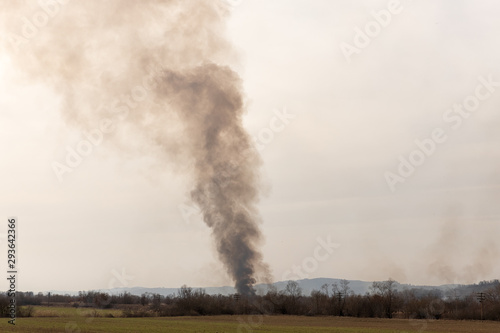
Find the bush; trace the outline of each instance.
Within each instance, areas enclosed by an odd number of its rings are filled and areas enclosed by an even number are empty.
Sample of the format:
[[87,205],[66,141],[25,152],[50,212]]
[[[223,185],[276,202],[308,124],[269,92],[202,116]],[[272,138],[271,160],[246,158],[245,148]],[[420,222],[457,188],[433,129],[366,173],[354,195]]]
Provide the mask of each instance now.
[[17,307],[17,317],[31,317],[33,316],[35,311],[33,306],[29,305],[31,306],[23,306]]
[[136,317],[151,317],[155,316],[155,313],[149,310],[128,308],[123,310],[123,317],[129,318]]

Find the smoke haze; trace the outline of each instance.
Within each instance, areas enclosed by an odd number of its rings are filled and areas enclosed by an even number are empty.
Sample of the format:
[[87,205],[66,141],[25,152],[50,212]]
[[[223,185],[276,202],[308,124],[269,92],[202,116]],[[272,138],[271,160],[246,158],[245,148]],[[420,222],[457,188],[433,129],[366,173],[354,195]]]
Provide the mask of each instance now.
[[37,24],[19,19],[26,16],[26,5],[20,2],[12,2],[2,15],[3,28],[12,33],[3,45],[17,56],[11,60],[25,75],[25,80],[40,80],[52,86],[64,99],[63,115],[66,121],[95,136],[98,128],[112,128],[109,135],[124,141],[133,137],[155,145],[162,151],[161,159],[178,164],[177,169],[187,170],[193,181],[192,200],[200,207],[205,222],[211,229],[219,256],[240,293],[253,294],[256,273],[260,272],[266,277],[270,275],[258,248],[262,237],[259,227],[260,219],[256,206],[259,199],[258,178],[259,157],[242,125],[242,116],[245,110],[239,76],[228,66],[236,59],[225,37],[224,24],[229,10],[226,2],[205,0],[193,1],[128,1],[124,0],[104,1],[94,0],[56,3],[44,9],[34,1],[30,4],[36,18],[46,12],[47,24]]
[[[500,189],[500,130],[500,84],[498,35],[500,2],[491,1],[400,1],[400,12],[361,48],[362,33],[378,23],[374,15],[389,10],[387,1],[271,0],[221,1],[194,1],[0,0],[0,149],[3,153],[0,199],[6,215],[17,215],[22,220],[23,272],[20,288],[33,291],[99,289],[115,279],[114,271],[136,277],[130,284],[149,287],[230,285],[237,279],[250,290],[251,281],[265,275],[264,257],[278,280],[298,266],[308,278],[325,277],[380,281],[390,278],[413,284],[471,283],[499,277]],[[78,144],[89,136],[97,143],[101,132],[103,142],[70,171],[59,169],[64,182],[59,182],[52,162],[67,164],[68,148],[82,151],[90,147]],[[401,160],[422,152],[426,159],[392,192],[385,178],[386,172],[399,174]],[[328,237],[340,246],[310,272],[303,270],[318,245],[316,239]],[[440,127],[448,138],[428,154],[419,147]],[[456,106],[475,101],[477,92],[489,98],[478,100],[476,111],[453,111]],[[272,179],[272,192],[262,196],[255,211],[261,185]],[[277,112],[285,109],[296,117],[289,124],[277,118]],[[58,257],[58,280],[45,268]],[[341,48],[346,43],[359,49],[347,58]],[[251,145],[266,147],[257,156]],[[238,229],[225,227],[239,218]],[[236,259],[230,252],[243,243]],[[241,129],[241,117],[252,139]],[[189,219],[178,210],[186,206]]]

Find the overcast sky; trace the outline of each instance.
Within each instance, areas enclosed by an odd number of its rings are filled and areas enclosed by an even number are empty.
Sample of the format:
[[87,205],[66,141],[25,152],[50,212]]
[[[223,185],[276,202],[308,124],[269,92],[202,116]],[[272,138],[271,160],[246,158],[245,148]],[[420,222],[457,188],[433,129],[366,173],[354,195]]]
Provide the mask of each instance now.
[[[499,277],[500,164],[500,84],[499,3],[495,1],[350,1],[230,0],[231,16],[227,23],[227,33],[238,59],[233,66],[242,78],[248,111],[243,122],[261,150],[263,198],[259,205],[265,242],[262,250],[276,280],[325,277],[372,281],[392,278],[402,283],[423,284],[470,283]],[[30,83],[20,77],[21,70],[13,66],[8,52],[0,51],[0,126],[1,172],[0,205],[3,218],[19,217],[19,289],[36,291],[57,290],[84,290],[126,286],[161,287],[233,285],[217,257],[210,230],[188,200],[189,180],[152,153],[137,154],[133,136],[126,149],[118,150],[113,142],[104,140],[70,173],[65,173],[60,182],[53,168],[53,161],[64,162],[68,147],[75,147],[82,138],[82,132],[61,117],[62,93],[40,83]],[[2,249],[7,253],[3,227]],[[27,18],[37,11],[26,8]],[[6,268],[6,254],[0,266]]]

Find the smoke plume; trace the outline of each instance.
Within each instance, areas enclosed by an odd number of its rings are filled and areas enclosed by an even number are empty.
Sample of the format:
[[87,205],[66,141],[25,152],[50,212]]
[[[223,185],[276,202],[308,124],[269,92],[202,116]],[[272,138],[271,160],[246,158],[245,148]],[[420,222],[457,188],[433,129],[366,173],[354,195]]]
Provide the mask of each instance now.
[[225,1],[206,0],[188,1],[149,0],[145,1],[110,0],[60,1],[4,2],[2,17],[3,45],[9,52],[12,63],[24,73],[26,80],[42,82],[52,86],[64,98],[63,115],[67,122],[91,133],[105,124],[110,130],[106,137],[117,141],[132,137],[141,137],[146,142],[156,145],[162,154],[160,158],[182,165],[189,173],[193,181],[191,198],[201,209],[205,223],[210,227],[220,259],[235,282],[238,292],[249,295],[254,293],[253,286],[257,272],[269,276],[258,247],[262,237],[259,229],[260,219],[256,206],[259,199],[258,174],[260,160],[241,121],[245,110],[240,77],[230,68],[236,56],[225,38],[225,21],[230,11]]
[[[462,214],[462,209],[455,207],[450,208],[445,221],[439,226],[438,237],[424,252],[429,262],[427,268],[428,275],[446,283],[476,283],[483,277],[493,274],[499,252],[496,242],[492,239],[482,239],[478,241],[469,234],[464,231],[464,223],[458,218]],[[467,245],[471,243],[475,244],[475,250],[471,252]],[[474,224],[481,224],[480,218]]]

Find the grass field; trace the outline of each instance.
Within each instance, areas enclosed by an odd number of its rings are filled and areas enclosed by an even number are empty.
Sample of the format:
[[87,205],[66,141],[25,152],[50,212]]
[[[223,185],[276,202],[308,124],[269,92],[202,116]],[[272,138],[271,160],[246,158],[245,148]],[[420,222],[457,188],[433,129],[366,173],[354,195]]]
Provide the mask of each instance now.
[[[7,323],[7,318],[1,318],[4,322],[0,324],[0,332],[31,332],[35,333],[62,332],[82,333],[91,332],[132,332],[136,333],[177,332],[209,332],[213,333],[238,332],[296,333],[300,332],[369,333],[391,333],[414,332],[443,333],[500,333],[500,323],[494,322],[433,320],[435,321],[394,319],[381,319],[334,317],[267,316],[234,316],[143,318],[120,318],[120,310],[95,310],[84,309],[45,307],[35,307],[35,317],[17,319],[15,327]],[[94,314],[101,317],[92,317]]]

